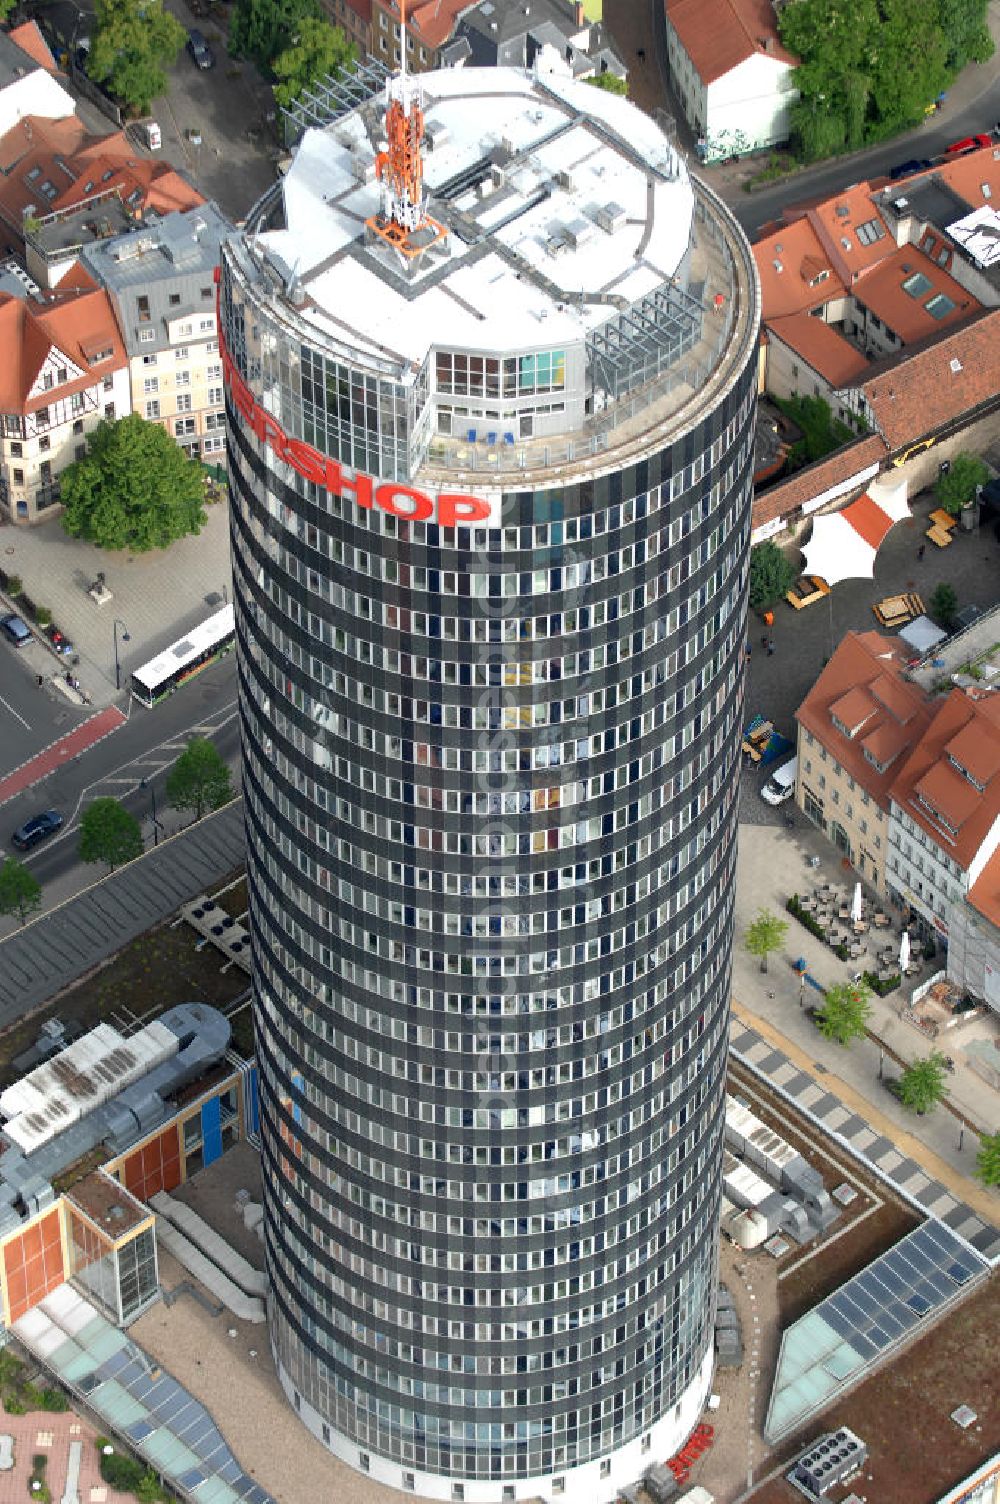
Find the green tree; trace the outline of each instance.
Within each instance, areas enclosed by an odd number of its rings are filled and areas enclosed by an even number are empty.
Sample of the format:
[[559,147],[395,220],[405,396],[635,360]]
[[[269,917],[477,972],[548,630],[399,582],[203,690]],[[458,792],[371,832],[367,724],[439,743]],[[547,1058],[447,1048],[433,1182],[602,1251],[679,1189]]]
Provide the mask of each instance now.
[[975,455],[963,452],[954,457],[947,472],[939,475],[935,485],[936,498],[943,509],[957,516],[963,508],[975,499],[977,487],[986,484],[989,478],[989,471],[983,460]]
[[188,741],[185,751],[178,758],[166,780],[166,794],[168,801],[175,809],[194,809],[195,819],[200,819],[205,811],[218,809],[232,798],[232,785],[230,772],[214,744],[206,737],[194,737]]
[[41,887],[31,871],[14,857],[8,857],[0,867],[0,913],[5,915],[18,914],[23,926],[29,914],[41,907]]
[[942,582],[937,585],[930,599],[930,612],[933,618],[946,630],[950,630],[954,624],[957,616],[958,600],[956,592],[948,582]]
[[825,1038],[847,1045],[854,1037],[864,1037],[871,1013],[870,990],[864,982],[837,984],[826,991],[823,1005],[816,1013],[818,1027]]
[[266,71],[271,69],[274,60],[292,44],[292,39],[299,33],[303,20],[321,15],[317,0],[237,0],[230,22],[228,46],[231,55],[249,57]]
[[1000,1132],[982,1136],[977,1157],[976,1174],[985,1186],[1000,1186]]
[[337,75],[355,60],[356,48],[341,28],[322,18],[307,16],[302,20],[292,41],[273,61],[273,71],[279,81],[274,90],[276,102],[285,109],[316,81],[328,75]]
[[759,957],[761,973],[766,973],[768,969],[768,957],[771,952],[779,950],[784,942],[788,927],[787,923],[768,910],[762,908],[747,930],[745,937],[745,947],[750,954]]
[[751,549],[749,567],[749,600],[752,608],[763,611],[781,599],[790,588],[796,577],[796,569],[780,548],[771,540],[766,540]]
[[900,1076],[896,1088],[898,1097],[902,1104],[910,1110],[922,1114],[933,1108],[945,1096],[946,1065],[944,1056],[938,1052],[933,1052],[928,1057],[912,1062]]
[[983,63],[992,55],[994,48],[986,22],[987,0],[939,0],[939,22],[946,41],[948,67],[955,73],[971,62]]
[[177,538],[200,531],[206,520],[202,471],[158,424],[147,422],[135,413],[116,421],[102,421],[88,439],[88,454],[62,473],[63,529],[72,536],[84,538],[100,547],[141,552],[166,547]]
[[111,870],[140,856],[144,850],[140,825],[133,815],[115,798],[103,797],[92,801],[81,818],[79,830],[79,859],[86,863],[105,862]]
[[0,0],[0,21],[5,20],[13,10],[18,2],[18,0]]
[[609,71],[604,71],[588,77],[585,81],[593,86],[618,95],[628,96],[628,82]]
[[148,113],[152,99],[165,91],[167,70],[174,63],[186,36],[180,22],[169,12],[164,10],[162,0],[96,0],[94,30],[87,62],[88,76],[104,85],[112,95],[138,114]]

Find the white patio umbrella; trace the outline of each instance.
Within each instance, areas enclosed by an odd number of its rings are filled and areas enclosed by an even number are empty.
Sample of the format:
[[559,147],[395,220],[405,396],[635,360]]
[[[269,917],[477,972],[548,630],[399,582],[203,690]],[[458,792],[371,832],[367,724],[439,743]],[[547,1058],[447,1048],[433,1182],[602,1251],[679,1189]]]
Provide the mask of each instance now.
[[904,973],[909,964],[910,958],[910,940],[908,932],[904,930],[902,934],[900,943],[899,964],[900,972]]
[[860,881],[855,884],[851,907],[851,920],[853,924],[860,924],[862,917],[862,909],[863,905],[862,890],[862,886]]

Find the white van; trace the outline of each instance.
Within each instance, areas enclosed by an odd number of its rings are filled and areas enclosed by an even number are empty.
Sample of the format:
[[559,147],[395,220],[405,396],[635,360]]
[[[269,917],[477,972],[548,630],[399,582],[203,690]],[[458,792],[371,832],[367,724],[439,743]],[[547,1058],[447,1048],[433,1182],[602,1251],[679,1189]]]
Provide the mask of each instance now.
[[762,798],[771,805],[781,804],[794,795],[797,775],[797,756],[794,756],[776,770],[761,791]]

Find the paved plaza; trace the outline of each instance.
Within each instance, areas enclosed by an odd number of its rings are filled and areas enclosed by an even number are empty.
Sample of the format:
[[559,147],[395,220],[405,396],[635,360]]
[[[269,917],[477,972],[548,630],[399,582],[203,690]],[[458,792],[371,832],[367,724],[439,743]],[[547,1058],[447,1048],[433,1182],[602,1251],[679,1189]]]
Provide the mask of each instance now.
[[[73,670],[95,708],[102,708],[115,699],[115,644],[117,639],[122,685],[127,685],[129,671],[150,659],[232,597],[228,526],[228,504],[224,501],[207,506],[207,523],[199,535],[178,540],[167,549],[148,553],[108,552],[65,535],[57,519],[34,528],[3,529],[3,569],[20,577],[28,597],[49,607],[62,631],[73,641],[81,663]],[[88,587],[102,571],[113,599],[99,607],[88,593]]]

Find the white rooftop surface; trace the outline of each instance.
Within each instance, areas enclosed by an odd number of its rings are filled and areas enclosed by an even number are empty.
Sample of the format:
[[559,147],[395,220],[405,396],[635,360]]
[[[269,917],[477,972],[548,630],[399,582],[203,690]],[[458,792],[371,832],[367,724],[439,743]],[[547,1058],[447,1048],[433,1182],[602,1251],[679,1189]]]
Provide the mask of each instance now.
[[778,1169],[798,1157],[798,1152],[741,1103],[727,1094],[725,1112],[727,1129],[740,1135],[749,1142]]
[[[654,123],[625,99],[552,74],[537,82],[519,69],[450,69],[421,76],[426,128],[445,127],[444,139],[424,154],[424,175],[434,215],[434,190],[502,146],[529,154],[508,169],[504,186],[460,194],[454,208],[479,207],[478,219],[497,239],[565,293],[610,294],[634,301],[673,276],[689,244],[694,195],[685,168]],[[567,304],[494,252],[472,256],[458,233],[449,234],[450,272],[408,297],[364,248],[364,221],[380,210],[380,185],[358,180],[355,163],[372,163],[374,154],[357,112],[324,129],[307,131],[283,183],[286,228],[261,232],[259,242],[302,280],[308,298],[299,315],[343,340],[346,332],[359,349],[420,365],[431,347],[510,352],[576,343],[620,312],[613,303]],[[611,233],[595,224],[594,213],[607,204],[619,205],[627,221]],[[567,244],[559,229],[574,222],[590,231],[576,244]],[[359,251],[322,267],[326,259],[354,244]],[[565,242],[556,256],[546,247],[555,237]],[[568,186],[555,181],[559,172],[571,174]],[[426,271],[440,264],[427,255]],[[544,187],[546,195],[535,205],[531,201]],[[550,94],[568,101],[568,112]]]
[[969,255],[982,267],[989,267],[1000,262],[1000,214],[992,205],[983,205],[961,219],[947,226],[947,233],[966,250]]
[[0,1094],[0,1111],[9,1118],[2,1129],[5,1136],[28,1155],[178,1051],[178,1037],[156,1020],[126,1039],[108,1024],[101,1024]]

